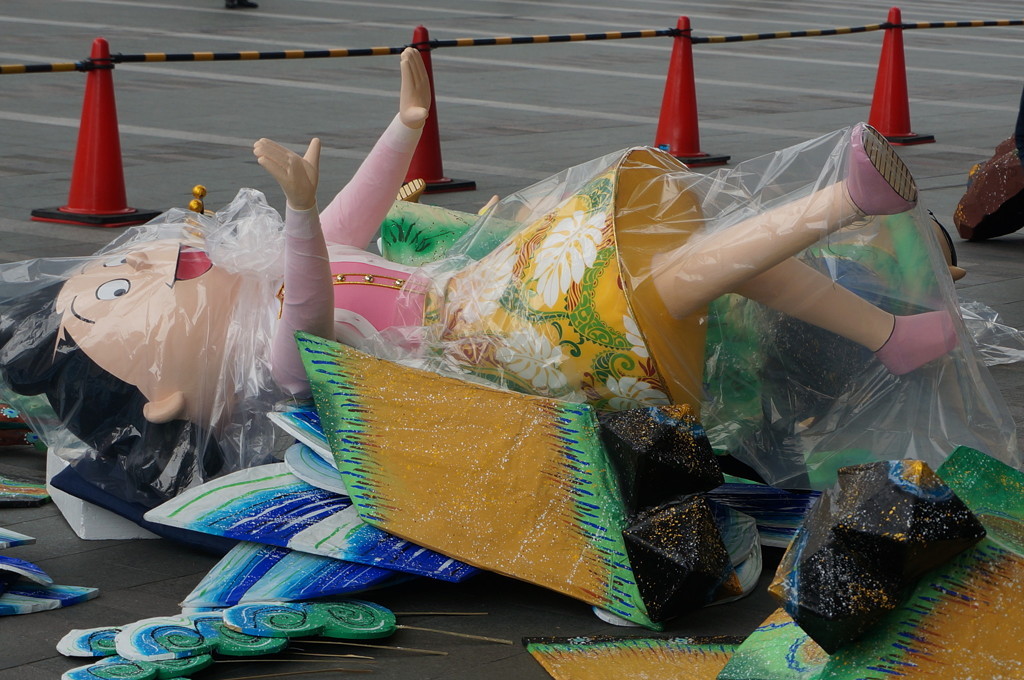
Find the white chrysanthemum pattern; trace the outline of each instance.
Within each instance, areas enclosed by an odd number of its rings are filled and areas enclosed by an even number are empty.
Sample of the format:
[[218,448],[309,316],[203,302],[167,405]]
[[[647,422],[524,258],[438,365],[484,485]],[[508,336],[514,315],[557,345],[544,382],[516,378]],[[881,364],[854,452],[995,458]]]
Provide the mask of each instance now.
[[631,376],[626,376],[619,379],[609,378],[605,385],[608,391],[616,396],[610,398],[608,404],[613,410],[625,410],[648,406],[669,405],[670,401],[665,393],[655,388],[647,382]]
[[548,395],[557,393],[567,387],[567,379],[561,368],[564,358],[560,347],[552,343],[546,338],[529,328],[522,328],[512,333],[504,339],[504,345],[496,351],[496,357],[505,369],[528,383],[540,394]]
[[509,243],[477,263],[459,282],[455,301],[462,306],[462,319],[469,323],[475,323],[491,317],[498,308],[500,300],[512,278],[518,251],[514,244]]
[[623,315],[623,325],[625,329],[626,338],[632,345],[631,350],[634,354],[642,358],[648,358],[649,354],[637,324],[629,314]]
[[575,211],[572,217],[561,220],[549,233],[535,253],[537,290],[546,306],[552,306],[566,293],[571,285],[581,281],[587,269],[593,265],[597,257],[598,247],[603,239],[602,232],[606,219],[604,211],[587,217],[585,211]]

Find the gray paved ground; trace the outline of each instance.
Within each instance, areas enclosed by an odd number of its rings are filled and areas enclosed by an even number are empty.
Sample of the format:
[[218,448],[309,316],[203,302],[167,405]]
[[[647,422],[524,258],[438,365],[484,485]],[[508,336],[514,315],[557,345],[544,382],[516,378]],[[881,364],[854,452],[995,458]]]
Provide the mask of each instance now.
[[[424,8],[389,0],[262,0],[260,10],[229,13],[218,0],[151,2],[115,0],[0,0],[0,63],[68,62],[86,57],[94,37],[105,36],[116,53],[306,49],[406,44],[417,24],[428,26],[434,39],[672,27],[678,12],[688,12],[698,35],[732,34],[883,22],[889,2],[671,2],[664,0],[534,2],[499,0],[433,0]],[[209,206],[224,205],[241,185],[264,189],[276,204],[282,199],[248,151],[254,138],[267,136],[298,145],[317,134],[325,139],[324,195],[347,177],[396,108],[397,60],[388,58],[122,65],[114,73],[129,206],[162,209],[187,203],[194,183],[209,187]],[[655,40],[445,50],[433,55],[446,174],[478,181],[478,192],[430,197],[430,202],[466,210],[570,165],[623,147],[653,142],[670,44]],[[743,160],[867,118],[882,36],[880,32],[840,37],[697,46],[696,59],[702,150]],[[215,560],[160,541],[80,541],[52,507],[0,511],[0,524],[38,537],[38,543],[8,553],[38,563],[61,583],[99,586],[101,598],[69,609],[0,620],[0,680],[52,678],[76,664],[56,655],[53,645],[66,631],[171,613]],[[922,188],[923,202],[949,225],[967,171],[1012,131],[1020,89],[1024,31],[1021,27],[907,31],[905,39],[914,129],[936,135],[938,143],[902,149]],[[83,74],[0,75],[0,261],[91,253],[115,235],[112,230],[30,222],[29,210],[66,202],[85,78]],[[416,620],[423,625],[507,637],[612,633],[576,602],[518,582],[487,576],[461,586],[419,582],[379,593],[378,600],[400,611],[429,609],[490,611],[488,618]],[[389,678],[547,678],[522,648],[456,641],[407,630],[394,637],[398,644],[448,650],[446,658],[381,656],[376,675]],[[1024,327],[1023,234],[987,243],[957,245],[969,276],[957,285],[962,298],[991,304],[1011,326]],[[672,624],[672,633],[746,635],[773,607],[763,591],[741,602],[696,613]],[[1012,18],[1012,3],[934,0],[902,4],[906,21]],[[1024,421],[1024,380],[1019,366],[993,369],[1019,423]],[[213,679],[308,668],[312,665],[284,662],[246,666],[223,664],[202,676]],[[0,454],[0,471],[42,474],[39,455],[16,450]]]

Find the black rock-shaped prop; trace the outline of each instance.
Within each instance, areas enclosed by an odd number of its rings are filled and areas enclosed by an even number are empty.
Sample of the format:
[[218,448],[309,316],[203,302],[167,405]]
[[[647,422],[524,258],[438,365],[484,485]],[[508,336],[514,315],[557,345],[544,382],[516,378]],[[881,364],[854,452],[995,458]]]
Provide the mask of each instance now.
[[616,467],[627,509],[632,512],[639,508],[658,506],[680,496],[707,491],[721,485],[724,480],[715,455],[702,427],[686,406],[672,405],[604,413],[599,416],[602,439]]
[[829,654],[856,639],[902,602],[906,590],[925,572],[941,564],[984,537],[985,529],[959,498],[921,461],[904,460],[865,464],[840,469],[837,486],[822,495],[782,559],[770,590],[796,622]]
[[726,547],[722,539],[711,503],[703,497],[694,495],[642,512],[623,533],[626,549],[641,596],[653,621],[663,621],[721,598],[740,594],[741,590]]

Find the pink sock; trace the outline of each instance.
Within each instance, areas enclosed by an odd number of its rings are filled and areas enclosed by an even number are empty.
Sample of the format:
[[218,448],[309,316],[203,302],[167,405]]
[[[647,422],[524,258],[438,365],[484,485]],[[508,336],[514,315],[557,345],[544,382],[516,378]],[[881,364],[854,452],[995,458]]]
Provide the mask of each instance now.
[[896,316],[893,330],[888,341],[874,354],[893,375],[902,375],[908,373],[933,360],[945,355],[958,345],[958,340],[952,320],[947,311],[935,311],[909,316]]

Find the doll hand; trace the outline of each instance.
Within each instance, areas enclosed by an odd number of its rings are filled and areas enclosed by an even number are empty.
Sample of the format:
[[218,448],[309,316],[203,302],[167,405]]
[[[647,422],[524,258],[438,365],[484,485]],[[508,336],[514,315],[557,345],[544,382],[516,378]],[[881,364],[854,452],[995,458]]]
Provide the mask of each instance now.
[[488,201],[485,205],[480,208],[477,214],[482,216],[491,210],[499,201],[499,195],[493,195]]
[[403,124],[412,129],[422,128],[427,118],[431,100],[430,85],[420,51],[409,46],[401,54],[401,69],[402,79],[400,95],[400,106],[399,117]]
[[267,170],[277,181],[286,195],[288,205],[295,210],[306,210],[315,207],[319,168],[319,160],[321,144],[318,138],[312,139],[304,156],[300,157],[294,152],[271,140],[263,138],[254,143],[254,152],[259,164]]

